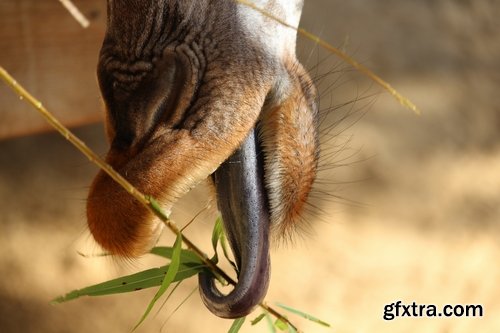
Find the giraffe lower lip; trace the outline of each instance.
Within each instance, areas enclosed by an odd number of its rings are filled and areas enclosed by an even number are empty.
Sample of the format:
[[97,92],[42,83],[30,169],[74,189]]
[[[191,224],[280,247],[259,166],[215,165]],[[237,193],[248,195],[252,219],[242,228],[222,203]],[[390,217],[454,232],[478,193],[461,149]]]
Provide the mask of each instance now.
[[234,318],[246,315],[263,299],[267,291],[269,276],[269,212],[263,178],[262,156],[255,130],[254,128],[242,145],[229,159],[225,161],[213,175],[213,179],[216,187],[219,208],[222,214],[225,230],[235,257],[238,268],[238,282],[233,291],[227,295],[221,294],[214,285],[213,277],[205,275],[200,275],[200,289],[203,301],[212,312],[221,317]]

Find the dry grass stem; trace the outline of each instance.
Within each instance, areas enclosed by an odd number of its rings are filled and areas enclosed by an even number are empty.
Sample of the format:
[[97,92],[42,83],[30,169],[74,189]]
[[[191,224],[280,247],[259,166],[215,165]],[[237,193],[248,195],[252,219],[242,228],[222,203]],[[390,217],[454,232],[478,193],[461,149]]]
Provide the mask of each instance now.
[[74,18],[83,28],[87,28],[90,24],[88,20],[78,8],[73,4],[71,0],[59,0],[61,3],[69,12]]
[[291,25],[279,18],[269,13],[265,10],[257,6],[250,1],[246,0],[234,0],[236,2],[249,7],[267,17],[275,21],[284,26],[297,31],[301,35],[316,43],[328,51],[334,54],[363,74],[368,77],[387,91],[402,105],[420,116],[421,112],[414,103],[402,95],[387,82],[381,78],[368,68],[352,58],[346,53],[315,35],[302,28],[298,28]]

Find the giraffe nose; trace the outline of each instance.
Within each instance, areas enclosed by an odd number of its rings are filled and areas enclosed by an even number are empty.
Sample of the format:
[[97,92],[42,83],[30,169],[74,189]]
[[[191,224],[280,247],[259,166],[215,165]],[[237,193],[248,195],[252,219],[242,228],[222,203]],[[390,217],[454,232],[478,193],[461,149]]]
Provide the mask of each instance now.
[[242,145],[229,159],[224,162],[214,174],[213,178],[216,188],[219,208],[222,214],[224,225],[238,268],[238,282],[232,291],[226,295],[222,294],[216,287],[214,277],[205,273],[200,274],[199,280],[200,292],[205,305],[217,316],[227,318],[236,318],[244,316],[251,312],[263,299],[268,289],[270,265],[269,252],[269,213],[267,196],[264,189],[262,159],[255,129],[253,129]]

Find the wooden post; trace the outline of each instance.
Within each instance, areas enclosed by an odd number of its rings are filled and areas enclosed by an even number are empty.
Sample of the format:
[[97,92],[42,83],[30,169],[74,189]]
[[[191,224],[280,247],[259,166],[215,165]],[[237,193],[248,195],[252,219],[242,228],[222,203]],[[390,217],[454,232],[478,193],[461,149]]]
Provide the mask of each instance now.
[[[103,109],[97,85],[95,70],[99,51],[105,29],[106,11],[106,0],[74,0],[73,2],[90,21],[90,26],[84,29],[57,0],[0,0],[0,64],[4,67],[22,84],[32,93],[67,126],[77,126],[103,120]],[[17,97],[5,86],[0,83],[0,139],[50,130],[44,120],[25,103],[20,103]]]

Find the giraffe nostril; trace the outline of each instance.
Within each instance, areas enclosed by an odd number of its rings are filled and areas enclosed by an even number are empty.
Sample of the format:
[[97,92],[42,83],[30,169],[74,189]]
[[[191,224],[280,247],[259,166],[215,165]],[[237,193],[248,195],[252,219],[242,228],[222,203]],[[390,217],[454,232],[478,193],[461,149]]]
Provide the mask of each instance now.
[[135,139],[135,135],[132,131],[128,130],[122,130],[117,132],[111,143],[111,149],[118,151],[121,151],[129,149],[133,143]]
[[116,60],[107,60],[114,55],[108,55],[108,47],[102,52],[98,69],[98,77],[106,108],[108,125],[114,134],[111,140],[114,148],[123,150],[138,144],[144,144],[158,127],[172,126],[172,124],[184,110],[179,101],[186,89],[187,76],[184,64],[169,50],[165,50],[162,56],[156,58],[149,63],[142,61],[132,63]]

